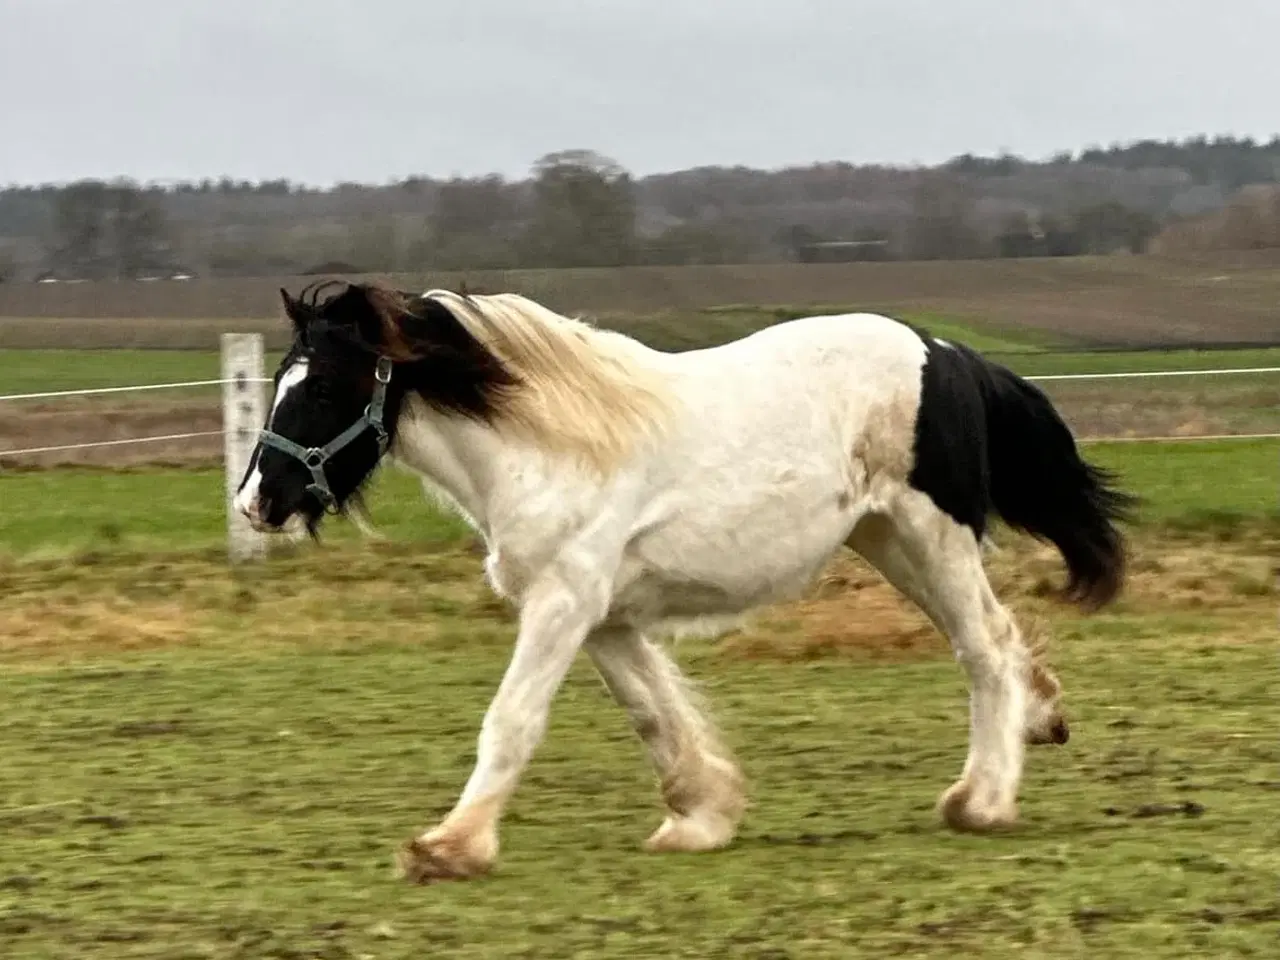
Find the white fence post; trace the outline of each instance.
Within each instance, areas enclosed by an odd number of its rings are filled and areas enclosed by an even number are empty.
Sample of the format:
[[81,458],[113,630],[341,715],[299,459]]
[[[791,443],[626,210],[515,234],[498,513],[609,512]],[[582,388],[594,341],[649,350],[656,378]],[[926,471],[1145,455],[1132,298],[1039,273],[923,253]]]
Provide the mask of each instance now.
[[264,424],[266,407],[262,379],[264,375],[263,335],[226,333],[221,336],[225,473],[225,490],[228,530],[228,555],[233,563],[260,558],[266,555],[266,536],[253,530],[246,518],[233,509],[232,503],[256,444],[256,435]]

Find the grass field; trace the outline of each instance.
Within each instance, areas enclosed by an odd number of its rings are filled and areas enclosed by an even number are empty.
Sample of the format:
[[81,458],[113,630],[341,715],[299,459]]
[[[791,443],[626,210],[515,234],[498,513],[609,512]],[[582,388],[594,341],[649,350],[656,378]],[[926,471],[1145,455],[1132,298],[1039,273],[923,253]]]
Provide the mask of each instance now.
[[1247,441],[1099,446],[1090,451],[1147,498],[1127,597],[1106,614],[1084,619],[1043,600],[1044,584],[1060,575],[1050,551],[1004,535],[991,564],[995,583],[1025,619],[1050,623],[1074,732],[1070,745],[1030,752],[1020,829],[999,838],[953,837],[938,825],[931,805],[963,762],[967,712],[961,673],[925,622],[857,563],[840,560],[804,602],[767,611],[747,630],[712,644],[684,643],[679,658],[707,690],[753,784],[753,807],[739,843],[718,855],[659,858],[637,850],[661,815],[641,747],[584,663],[578,664],[555,703],[551,727],[508,816],[499,871],[477,884],[408,888],[390,876],[394,846],[448,809],[469,770],[477,726],[510,651],[511,620],[487,594],[461,526],[430,511],[409,479],[392,471],[376,485],[370,508],[390,543],[361,543],[344,530],[318,548],[281,549],[267,563],[230,571],[222,560],[221,473],[210,470],[29,471],[0,477],[0,671],[0,955],[18,958],[371,958],[932,957],[1274,957],[1280,920],[1280,761],[1275,567],[1280,531],[1274,480],[1280,441]]
[[[89,389],[150,383],[184,382],[214,379],[220,377],[220,358],[216,351],[154,350],[108,350],[67,348],[42,350],[0,350],[0,394],[20,394],[66,390]],[[218,387],[203,391],[204,395],[219,396]],[[165,394],[166,401],[172,394]]]

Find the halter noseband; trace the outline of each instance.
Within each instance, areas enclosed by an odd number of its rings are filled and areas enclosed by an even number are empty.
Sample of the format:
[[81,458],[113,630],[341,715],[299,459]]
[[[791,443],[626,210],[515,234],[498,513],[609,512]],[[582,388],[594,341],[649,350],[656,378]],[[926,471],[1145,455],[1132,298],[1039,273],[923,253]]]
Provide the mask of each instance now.
[[261,430],[258,439],[262,445],[276,449],[299,460],[311,473],[312,479],[306,490],[318,498],[326,512],[335,512],[337,499],[330,488],[324,472],[324,464],[368,429],[372,428],[377,438],[380,458],[386,451],[389,439],[383,419],[383,411],[387,388],[391,378],[392,360],[380,356],[375,369],[375,384],[370,402],[358,420],[323,447],[306,448],[268,429]]

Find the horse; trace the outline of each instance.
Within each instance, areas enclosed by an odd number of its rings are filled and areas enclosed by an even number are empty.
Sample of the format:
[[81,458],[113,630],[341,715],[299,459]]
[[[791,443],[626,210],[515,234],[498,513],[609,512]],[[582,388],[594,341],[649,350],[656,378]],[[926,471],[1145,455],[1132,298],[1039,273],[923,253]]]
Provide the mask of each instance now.
[[543,735],[554,695],[581,648],[647,748],[665,805],[664,818],[643,846],[649,851],[711,852],[731,844],[747,808],[744,778],[709,712],[660,641],[679,631],[714,632],[757,607],[798,598],[839,550],[853,549],[918,606],[947,639],[970,684],[969,748],[960,776],[938,798],[937,814],[953,831],[990,832],[1016,823],[1025,744],[1063,744],[1069,737],[1060,681],[1027,645],[1014,618],[993,592],[981,560],[991,518],[1056,546],[1069,575],[1058,596],[1090,613],[1116,598],[1125,583],[1126,540],[1120,529],[1140,500],[1119,488],[1115,475],[1082,459],[1071,433],[1042,390],[972,349],[884,315],[861,313],[794,318],[716,347],[669,354],[512,293],[476,295],[437,289],[418,295],[377,284],[326,281],[295,296],[279,291],[294,339],[274,378],[274,398],[234,502],[257,530],[316,529],[326,514],[343,512],[388,452],[471,525],[487,548],[486,581],[518,614],[510,661],[480,725],[474,767],[448,815],[398,849],[399,872],[416,883],[479,877],[496,865],[502,812]]

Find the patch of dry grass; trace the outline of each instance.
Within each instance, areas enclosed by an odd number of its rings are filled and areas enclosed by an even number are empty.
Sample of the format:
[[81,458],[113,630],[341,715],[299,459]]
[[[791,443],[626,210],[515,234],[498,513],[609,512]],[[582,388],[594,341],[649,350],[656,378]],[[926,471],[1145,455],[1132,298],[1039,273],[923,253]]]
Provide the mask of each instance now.
[[19,604],[7,604],[0,611],[0,659],[58,659],[66,657],[166,648],[186,643],[193,635],[193,626],[188,611],[177,603],[141,603],[116,597],[72,603],[63,598],[47,597]]
[[[229,570],[216,553],[153,559],[143,555],[92,553],[67,561],[7,561],[0,569],[6,604],[0,610],[0,663],[16,666],[87,659],[119,652],[177,647],[236,647],[247,650],[359,647],[366,644],[417,644],[440,647],[511,643],[512,612],[487,589],[477,553],[463,546],[431,551],[395,543],[356,543],[284,552],[265,565]],[[875,662],[898,662],[949,657],[947,644],[923,615],[856,555],[838,557],[803,599],[757,612],[744,627],[714,644],[718,654],[732,659],[786,661],[844,658]],[[1277,589],[1275,543],[1258,533],[1226,543],[1206,543],[1149,533],[1135,539],[1131,578],[1115,616],[1158,619],[1174,615],[1210,615],[1236,638],[1275,617]],[[1022,537],[1010,538],[988,562],[993,585],[1026,626],[1048,620],[1068,625],[1080,615],[1048,598],[1063,576],[1055,550]]]
[[[862,559],[848,554],[835,560],[818,583],[799,602],[769,609],[753,619],[752,625],[722,642],[721,648],[727,655],[758,660],[800,661],[838,657],[877,661],[897,661],[951,656],[945,641],[924,615],[887,583]],[[1246,635],[1256,641],[1280,639],[1275,633],[1280,555],[1272,538],[1262,529],[1227,543],[1199,542],[1158,534],[1144,533],[1133,539],[1129,581],[1111,616],[1161,619],[1172,615],[1211,614],[1233,644]],[[1003,544],[986,563],[996,593],[1012,608],[1029,637],[1051,622],[1073,623],[1084,616],[1052,599],[1063,578],[1062,562],[1054,547],[1023,537],[1003,536]]]
[[218,553],[153,557],[124,553],[92,553],[57,561],[9,561],[0,567],[0,588],[5,589],[5,603],[0,610],[0,662],[12,666],[87,660],[126,651],[172,647],[256,650],[330,649],[367,644],[447,644],[451,636],[482,638],[510,622],[510,612],[492,600],[473,552],[462,549],[423,552],[395,544],[373,543],[325,548],[302,547],[291,555],[282,547],[269,563],[246,569],[229,569]]

